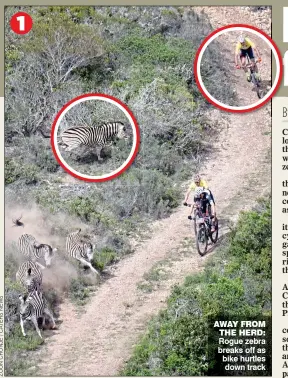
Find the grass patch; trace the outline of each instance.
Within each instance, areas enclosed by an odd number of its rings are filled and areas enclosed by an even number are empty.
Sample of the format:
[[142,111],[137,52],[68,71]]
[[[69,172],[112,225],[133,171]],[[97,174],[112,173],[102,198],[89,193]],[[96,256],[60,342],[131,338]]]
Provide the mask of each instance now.
[[110,264],[119,260],[119,258],[117,255],[116,251],[108,247],[105,247],[100,250],[100,252],[95,252],[93,259],[92,265],[93,265],[95,269],[99,270],[100,272],[104,270],[106,266],[110,265]]
[[77,279],[72,279],[70,284],[69,291],[69,296],[72,301],[76,304],[80,306],[82,306],[86,304],[89,300],[92,294],[95,292],[96,286],[91,279],[87,273],[80,273],[80,274]]
[[37,350],[44,342],[37,334],[33,325],[28,325],[28,321],[25,326],[26,333],[27,333],[26,337],[23,336],[20,325],[19,324],[14,326],[13,330],[10,334],[5,336],[5,375],[12,376],[23,376],[29,375],[29,369],[36,363],[32,358],[28,358],[29,352]]

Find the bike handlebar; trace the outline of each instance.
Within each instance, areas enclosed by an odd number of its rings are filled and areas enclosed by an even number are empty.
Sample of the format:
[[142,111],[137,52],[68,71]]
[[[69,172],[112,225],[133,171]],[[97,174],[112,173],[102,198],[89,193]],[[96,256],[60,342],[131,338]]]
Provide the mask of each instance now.
[[[249,68],[253,66],[255,64],[251,62],[251,63],[246,64],[244,67]],[[263,60],[260,58],[259,58],[255,60],[255,63],[259,63]],[[237,64],[236,69],[241,69],[242,67],[243,66],[238,65]]]
[[[190,203],[184,202],[183,205],[188,207],[192,207],[194,205]],[[197,208],[198,207],[201,205],[199,203],[195,202],[194,204]]]

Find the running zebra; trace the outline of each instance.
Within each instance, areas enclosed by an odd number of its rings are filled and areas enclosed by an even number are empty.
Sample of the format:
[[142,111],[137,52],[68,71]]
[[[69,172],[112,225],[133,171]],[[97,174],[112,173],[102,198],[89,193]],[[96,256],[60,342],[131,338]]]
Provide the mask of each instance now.
[[81,146],[87,146],[91,147],[96,146],[96,151],[97,157],[100,162],[104,159],[100,157],[101,150],[105,146],[111,146],[113,138],[124,139],[128,137],[127,133],[127,129],[122,122],[112,122],[108,123],[104,123],[100,126],[90,127],[86,127],[82,126],[78,127],[73,127],[69,128],[62,133],[60,137],[62,141],[59,143],[64,147],[65,151],[70,151]]
[[31,320],[34,325],[37,332],[42,340],[42,337],[38,325],[38,318],[42,316],[42,329],[45,324],[45,315],[48,315],[51,319],[53,324],[52,329],[56,328],[55,327],[55,321],[53,316],[50,310],[48,309],[46,301],[41,291],[35,290],[27,295],[19,295],[20,305],[20,323],[22,331],[23,336],[26,336],[24,325],[27,320]]
[[[44,258],[46,266],[47,267],[51,266],[51,261],[54,255],[54,254],[57,250],[56,248],[52,249],[51,245],[45,244],[41,244],[37,242],[35,238],[31,235],[27,234],[24,234],[19,238],[18,243],[18,247],[21,253],[22,253],[33,261],[35,262],[37,260],[41,258]],[[37,262],[37,263],[42,269],[46,268],[41,265],[41,264]]]
[[29,293],[35,290],[36,290],[40,291],[41,289],[43,274],[41,270],[39,268],[37,264],[31,261],[26,261],[20,266],[16,274],[16,280],[20,282],[22,286],[26,288],[28,292]]
[[84,243],[82,241],[79,234],[80,234],[81,229],[80,229],[75,232],[69,234],[66,240],[66,251],[68,255],[76,259],[82,263],[83,264],[90,267],[91,270],[99,276],[99,272],[92,266],[91,261],[93,257],[94,253],[94,249],[91,243],[90,242]]

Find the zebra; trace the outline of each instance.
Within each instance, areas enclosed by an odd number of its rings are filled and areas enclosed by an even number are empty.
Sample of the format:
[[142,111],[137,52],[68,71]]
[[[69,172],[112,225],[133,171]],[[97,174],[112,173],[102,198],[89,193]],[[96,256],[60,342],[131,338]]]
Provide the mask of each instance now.
[[92,266],[91,261],[93,257],[94,253],[94,248],[90,242],[85,243],[84,244],[80,238],[80,235],[81,229],[69,234],[67,237],[66,242],[66,251],[68,255],[76,259],[86,266],[89,266],[92,271],[98,275],[99,275],[99,272]]
[[22,331],[23,336],[26,336],[24,325],[27,320],[31,320],[34,325],[37,332],[40,338],[43,339],[40,332],[38,325],[38,318],[42,316],[42,329],[45,324],[45,316],[43,315],[48,315],[51,319],[53,324],[52,329],[56,326],[54,318],[51,312],[47,306],[47,304],[42,292],[43,291],[34,290],[27,295],[19,295],[20,305],[20,323]]
[[127,129],[122,122],[112,122],[108,123],[103,123],[102,125],[98,126],[87,127],[83,126],[77,127],[72,127],[65,130],[60,136],[61,140],[59,144],[62,145],[65,151],[71,151],[76,148],[82,146],[96,147],[96,153],[99,162],[103,160],[100,155],[101,151],[104,146],[112,146],[112,139],[115,137],[119,139],[128,139]]
[[35,263],[31,261],[26,261],[20,266],[16,274],[16,280],[20,282],[25,288],[27,288],[28,293],[32,292],[33,290],[37,290],[39,291],[41,289],[43,274],[41,270],[36,263]]
[[[45,260],[46,267],[49,267],[51,265],[51,261],[54,255],[54,254],[57,250],[56,248],[52,249],[51,245],[45,244],[41,244],[37,242],[35,238],[31,235],[27,234],[24,234],[19,238],[18,243],[18,247],[21,253],[22,253],[29,258],[31,258],[34,262],[40,258],[44,258]],[[46,268],[41,265],[41,264],[37,262],[37,263],[42,269]]]

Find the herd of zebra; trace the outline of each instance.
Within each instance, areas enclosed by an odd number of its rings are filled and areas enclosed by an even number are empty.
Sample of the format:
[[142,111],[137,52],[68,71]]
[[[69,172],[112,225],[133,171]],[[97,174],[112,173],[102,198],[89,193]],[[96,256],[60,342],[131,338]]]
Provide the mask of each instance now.
[[79,147],[84,146],[91,147],[95,146],[97,155],[98,161],[102,161],[100,154],[103,147],[112,145],[112,141],[115,137],[119,139],[127,139],[129,136],[127,127],[121,122],[111,122],[109,123],[104,123],[100,126],[96,127],[97,126],[88,127],[82,126],[69,128],[62,132],[60,136],[60,141],[57,142],[66,151],[71,151]]
[[[42,285],[43,275],[42,270],[51,266],[51,263],[57,251],[57,248],[52,249],[51,245],[38,243],[32,235],[24,234],[18,239],[18,249],[27,259],[19,268],[16,274],[16,280],[21,283],[27,292],[25,295],[19,295],[20,305],[20,323],[23,336],[26,336],[24,325],[27,320],[31,320],[34,325],[38,335],[42,338],[38,325],[38,318],[42,318],[42,328],[45,324],[45,315],[49,316],[52,321],[52,328],[55,328],[55,322],[52,313],[49,309],[43,293]],[[81,228],[75,232],[68,234],[66,241],[66,253],[71,257],[76,259],[91,269],[95,274],[99,275],[99,272],[90,264],[94,254],[94,246],[89,242],[83,242],[80,236]],[[39,263],[38,259],[44,259],[46,267]]]

